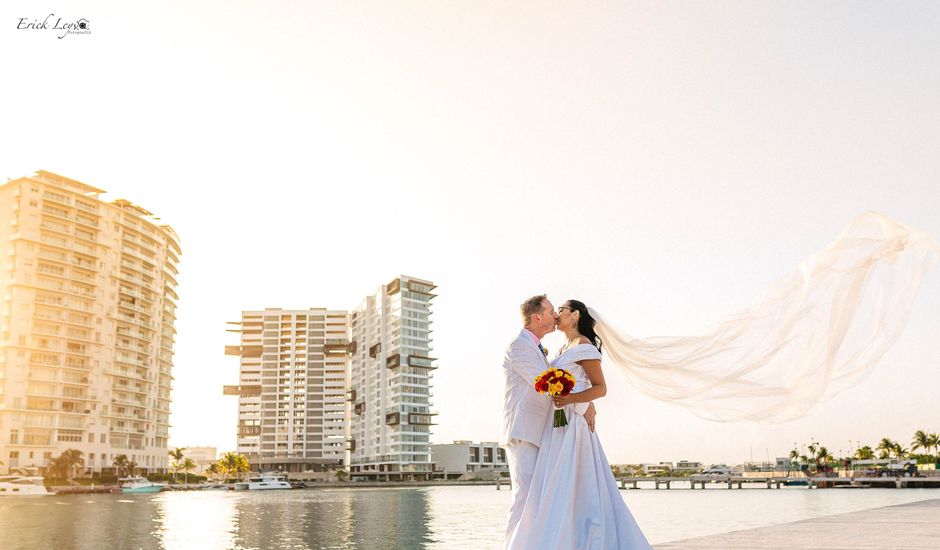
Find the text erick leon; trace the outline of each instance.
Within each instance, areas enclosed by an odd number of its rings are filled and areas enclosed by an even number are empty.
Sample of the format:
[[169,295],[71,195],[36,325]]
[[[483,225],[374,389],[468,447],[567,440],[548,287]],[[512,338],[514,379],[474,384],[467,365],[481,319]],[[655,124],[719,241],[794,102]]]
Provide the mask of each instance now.
[[54,24],[51,24],[55,14],[49,14],[44,20],[40,21],[36,18],[29,22],[29,18],[20,18],[16,29],[53,30],[61,30],[65,31],[60,38],[64,36],[70,31],[76,31],[83,30],[79,22],[66,22],[60,17],[56,19]]

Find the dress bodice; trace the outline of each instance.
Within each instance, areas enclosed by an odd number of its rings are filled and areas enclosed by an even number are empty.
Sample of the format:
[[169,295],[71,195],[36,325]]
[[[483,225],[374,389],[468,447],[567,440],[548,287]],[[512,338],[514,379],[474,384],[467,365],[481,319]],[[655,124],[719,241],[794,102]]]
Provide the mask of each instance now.
[[561,354],[550,362],[553,367],[569,371],[574,377],[576,383],[572,393],[581,392],[591,387],[590,381],[585,371],[578,361],[589,360],[597,360],[601,359],[601,354],[597,348],[591,344],[578,344],[567,349]]

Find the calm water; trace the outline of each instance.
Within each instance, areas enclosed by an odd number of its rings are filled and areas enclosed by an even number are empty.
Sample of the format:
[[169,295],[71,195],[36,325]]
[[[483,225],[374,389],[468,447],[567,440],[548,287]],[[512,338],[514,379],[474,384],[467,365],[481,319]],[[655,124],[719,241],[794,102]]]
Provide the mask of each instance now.
[[[422,549],[434,550],[499,548],[511,493],[488,486],[474,487],[432,487],[408,489],[352,489],[251,492],[212,491],[163,493],[154,495],[81,495],[54,497],[0,497],[0,549],[299,549]],[[939,497],[940,489],[809,490],[804,488],[714,490],[644,490],[620,492],[651,542],[655,543]]]

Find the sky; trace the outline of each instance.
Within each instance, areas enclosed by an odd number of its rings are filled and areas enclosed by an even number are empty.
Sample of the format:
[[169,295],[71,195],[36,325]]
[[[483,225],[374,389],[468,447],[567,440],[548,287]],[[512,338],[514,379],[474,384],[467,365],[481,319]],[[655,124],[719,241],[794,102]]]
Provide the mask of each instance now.
[[[238,383],[238,358],[223,355],[238,336],[224,331],[243,311],[265,307],[350,309],[399,273],[429,279],[439,286],[434,308],[436,442],[498,440],[502,406],[504,349],[520,328],[518,305],[528,296],[545,292],[557,305],[569,298],[581,299],[634,337],[689,334],[747,306],[761,291],[835,237],[853,216],[871,209],[940,236],[940,32],[940,5],[935,3],[813,2],[185,2],[173,0],[145,5],[134,2],[4,2],[0,9],[0,121],[0,177],[17,178],[44,169],[108,190],[157,214],[180,235],[182,248],[170,444],[235,449],[237,398],[222,396],[222,385]],[[835,453],[890,437],[908,444],[915,429],[940,431],[940,268],[927,275],[905,332],[868,380],[788,423],[709,423],[678,407],[646,398],[617,375],[608,376],[609,394],[597,403],[599,434],[612,463],[697,460],[709,463],[772,459],[815,437]],[[58,36],[60,31],[16,28],[51,14],[68,22],[86,18],[91,34]],[[551,350],[563,343],[556,333],[545,340]]]

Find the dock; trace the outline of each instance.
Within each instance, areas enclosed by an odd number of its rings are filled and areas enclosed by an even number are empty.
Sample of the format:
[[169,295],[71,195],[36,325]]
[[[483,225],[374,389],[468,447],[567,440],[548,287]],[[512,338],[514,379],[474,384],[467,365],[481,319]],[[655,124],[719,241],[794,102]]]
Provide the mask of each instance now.
[[829,550],[880,550],[888,548],[921,549],[936,549],[940,534],[940,498],[923,501],[817,518],[782,524],[694,538],[655,545],[655,550],[687,550],[700,549],[751,550],[755,548],[797,550],[824,549]]
[[794,476],[754,477],[727,475],[709,476],[694,475],[682,477],[625,477],[619,479],[620,489],[640,489],[641,482],[646,488],[661,489],[659,488],[672,489],[673,483],[684,489],[704,489],[709,484],[716,484],[729,489],[741,489],[746,485],[760,485],[770,489],[779,489],[783,486],[800,485],[810,489],[827,488],[865,488],[869,487],[888,488],[940,488],[940,477],[798,477]]

